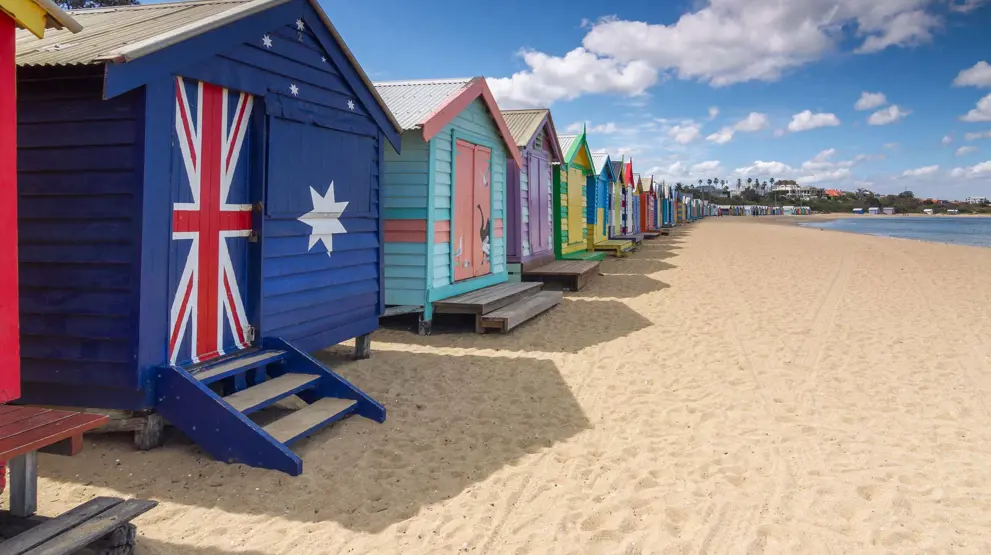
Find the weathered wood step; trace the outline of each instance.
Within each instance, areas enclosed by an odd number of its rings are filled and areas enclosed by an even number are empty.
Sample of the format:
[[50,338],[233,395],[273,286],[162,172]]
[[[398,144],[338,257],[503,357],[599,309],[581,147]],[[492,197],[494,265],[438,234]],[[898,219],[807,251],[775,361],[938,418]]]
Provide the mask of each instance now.
[[278,441],[284,444],[289,444],[303,438],[324,427],[353,413],[358,402],[352,399],[322,398],[302,409],[296,411],[264,427],[265,431]]
[[223,399],[235,409],[244,414],[248,414],[271,405],[282,399],[311,387],[319,381],[319,376],[312,374],[288,373],[229,395]]
[[525,322],[561,303],[563,298],[563,293],[558,291],[542,291],[538,293],[495,311],[489,313],[482,316],[481,321],[484,328],[497,330],[505,333]]
[[506,282],[435,302],[433,304],[435,313],[485,314],[511,304],[521,299],[537,293],[542,287],[541,283],[518,282]]
[[279,361],[285,358],[287,352],[279,350],[263,350],[244,356],[234,357],[212,365],[200,366],[190,370],[194,377],[202,383],[210,383]]

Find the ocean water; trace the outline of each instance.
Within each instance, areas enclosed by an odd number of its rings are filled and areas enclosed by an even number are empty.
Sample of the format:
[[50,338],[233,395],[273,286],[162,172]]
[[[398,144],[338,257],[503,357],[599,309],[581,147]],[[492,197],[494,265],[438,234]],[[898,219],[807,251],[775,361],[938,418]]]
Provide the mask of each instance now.
[[803,223],[802,226],[882,236],[975,246],[991,247],[991,218],[981,217],[909,217],[864,215],[850,218],[842,218],[832,221]]

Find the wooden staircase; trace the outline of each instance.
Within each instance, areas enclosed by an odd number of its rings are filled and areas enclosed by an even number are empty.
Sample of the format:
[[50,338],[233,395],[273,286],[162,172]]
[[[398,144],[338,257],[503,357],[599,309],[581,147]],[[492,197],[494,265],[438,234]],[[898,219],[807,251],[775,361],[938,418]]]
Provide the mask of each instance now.
[[[196,365],[159,367],[156,376],[156,410],[217,460],[282,471],[294,476],[302,473],[302,460],[287,446],[354,413],[382,423],[387,415],[383,406],[319,362],[286,341],[276,338],[265,338],[259,348],[245,350],[223,358]],[[259,424],[247,416],[294,395],[308,405],[265,425]]]
[[563,298],[563,293],[559,291],[542,291],[543,284],[532,282],[505,282],[433,303],[434,313],[463,314],[470,314],[475,316],[476,333],[484,333],[489,330],[493,330],[505,333],[561,303]]

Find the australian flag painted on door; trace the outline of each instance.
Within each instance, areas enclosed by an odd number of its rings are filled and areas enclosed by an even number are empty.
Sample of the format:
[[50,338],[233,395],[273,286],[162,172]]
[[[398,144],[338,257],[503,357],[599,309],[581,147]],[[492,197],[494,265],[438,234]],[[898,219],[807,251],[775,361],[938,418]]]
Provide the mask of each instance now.
[[249,146],[251,138],[249,128],[255,102],[251,95],[194,80],[176,78],[172,173],[172,237],[170,249],[170,295],[169,358],[171,364],[196,363],[244,348],[250,343],[248,315],[249,244],[252,228]]

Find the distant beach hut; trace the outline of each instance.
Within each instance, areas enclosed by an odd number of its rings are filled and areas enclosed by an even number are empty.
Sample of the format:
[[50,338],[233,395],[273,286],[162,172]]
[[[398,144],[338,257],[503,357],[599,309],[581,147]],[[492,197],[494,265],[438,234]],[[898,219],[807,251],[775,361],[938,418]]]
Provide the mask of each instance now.
[[884,207],[882,212],[886,215],[894,215],[895,213],[895,208],[893,207]]
[[607,153],[603,152],[592,153],[595,176],[594,195],[590,193],[589,198],[595,201],[589,203],[588,218],[589,218],[588,235],[593,250],[610,253],[616,256],[623,256],[633,249],[633,243],[629,241],[620,239],[612,239],[612,223],[616,218],[616,209],[619,204],[615,190],[621,178],[614,173],[616,169],[622,167],[621,162],[613,162]]
[[629,190],[632,194],[631,200],[632,206],[630,213],[632,228],[632,233],[636,234],[642,232],[641,199],[643,194],[643,181],[639,173],[633,174],[633,187]]
[[864,214],[865,212],[863,208],[853,208],[852,212],[855,214]]
[[624,156],[618,161],[610,159],[612,179],[608,191],[608,197],[607,202],[608,206],[607,229],[608,237],[612,239],[622,235],[623,194],[625,161]]
[[502,114],[517,146],[521,150],[522,166],[518,166],[516,161],[512,156],[507,157],[507,260],[511,273],[520,276],[524,268],[538,267],[555,260],[552,225],[554,218],[552,194],[553,184],[553,165],[563,160],[556,131],[550,111],[546,109],[530,110],[503,110]]
[[554,248],[558,259],[567,260],[603,260],[607,253],[588,251],[586,199],[588,186],[587,179],[595,176],[591,153],[588,146],[584,128],[581,134],[573,135],[562,135],[558,137],[563,158],[562,162],[554,166],[554,208],[555,214],[554,237]]
[[651,176],[641,178],[641,183],[640,187],[641,191],[639,200],[640,204],[640,228],[642,232],[656,232],[659,228],[657,220],[657,193],[652,175]]
[[[368,356],[367,335],[376,329],[382,309],[382,238],[379,179],[382,150],[399,146],[401,129],[317,1],[286,3],[273,1],[185,2],[79,10],[75,15],[84,29],[76,35],[56,31],[43,39],[17,36],[20,226],[24,248],[20,249],[22,360],[26,403],[141,411],[152,408],[215,458],[299,474],[303,463],[287,445],[354,413],[382,422],[385,408],[305,353],[357,337],[358,356]],[[246,416],[295,393],[308,405],[262,427]]]
[[880,207],[877,207],[873,206],[868,208],[868,213],[871,215],[879,215],[880,213]]

